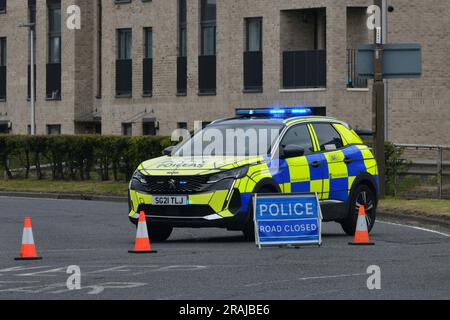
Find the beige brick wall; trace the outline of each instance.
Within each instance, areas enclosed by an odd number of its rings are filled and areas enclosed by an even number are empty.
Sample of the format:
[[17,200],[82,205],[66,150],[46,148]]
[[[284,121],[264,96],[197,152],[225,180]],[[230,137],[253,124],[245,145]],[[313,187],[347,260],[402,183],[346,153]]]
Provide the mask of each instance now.
[[[113,1],[103,1],[102,46],[102,99],[97,99],[97,0],[63,0],[63,16],[68,4],[79,4],[82,8],[82,31],[71,31],[63,27],[63,101],[51,102],[45,100],[45,65],[47,57],[46,10],[44,3],[38,1],[38,87],[37,106],[38,133],[45,133],[46,124],[62,124],[64,133],[75,133],[74,119],[97,113],[102,116],[102,130],[104,134],[121,134],[123,122],[133,122],[133,135],[142,134],[142,118],[156,118],[160,124],[159,134],[168,134],[177,127],[177,122],[188,122],[191,129],[195,120],[209,121],[233,115],[236,108],[278,105],[302,105],[327,106],[328,114],[347,121],[356,128],[371,128],[371,90],[356,92],[347,90],[347,48],[369,40],[372,36],[365,28],[364,10],[357,8],[370,5],[372,0],[231,0],[217,0],[217,96],[198,97],[199,13],[199,0],[188,0],[188,92],[186,97],[176,97],[176,62],[178,50],[177,0],[145,2],[134,0],[129,4],[116,5]],[[390,0],[396,11],[389,15],[391,42],[420,42],[423,46],[423,78],[418,80],[393,80],[389,82],[389,128],[391,140],[404,143],[429,143],[450,144],[450,93],[449,86],[450,68],[448,62],[449,47],[450,11],[446,0],[423,1],[419,0]],[[282,75],[282,49],[311,48],[311,38],[301,38],[307,33],[308,25],[295,24],[296,17],[286,11],[326,7],[327,89],[318,91],[281,91]],[[16,27],[19,21],[26,21],[26,7],[23,1],[8,1],[8,13],[0,16],[0,36],[8,36],[8,101],[0,103],[0,119],[12,120],[14,133],[25,133],[28,122],[29,106],[26,97],[27,31]],[[243,59],[245,27],[245,17],[263,17],[264,92],[256,94],[243,93]],[[133,93],[131,98],[115,98],[116,32],[117,28],[133,28]],[[143,27],[153,27],[154,88],[152,97],[142,97]]]

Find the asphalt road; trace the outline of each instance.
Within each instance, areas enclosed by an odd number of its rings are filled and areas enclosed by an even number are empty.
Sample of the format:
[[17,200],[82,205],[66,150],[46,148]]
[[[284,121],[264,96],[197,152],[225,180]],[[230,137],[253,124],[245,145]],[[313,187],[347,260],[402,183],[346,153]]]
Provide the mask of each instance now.
[[[419,299],[450,299],[450,236],[388,223],[377,223],[371,237],[377,244],[373,247],[348,247],[350,238],[344,235],[339,226],[333,223],[324,225],[323,246],[297,249],[284,249],[278,248],[257,250],[254,244],[244,242],[240,233],[214,229],[205,230],[177,229],[168,243],[153,245],[159,252],[154,255],[130,255],[127,251],[133,247],[135,229],[127,220],[125,204],[83,201],[0,198],[0,299],[195,299]],[[19,250],[24,215],[32,216],[34,236],[39,254],[45,258],[41,261],[27,262],[14,262]],[[69,276],[66,272],[69,265],[80,266],[82,290],[68,291],[66,283]],[[368,290],[367,285],[367,268],[372,265],[381,267],[381,290]]]

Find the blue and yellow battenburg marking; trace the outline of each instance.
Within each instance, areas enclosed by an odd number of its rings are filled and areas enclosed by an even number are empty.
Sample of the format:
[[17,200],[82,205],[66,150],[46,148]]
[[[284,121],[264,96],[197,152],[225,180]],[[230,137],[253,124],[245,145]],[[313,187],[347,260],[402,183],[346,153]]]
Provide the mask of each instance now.
[[[321,200],[331,200],[346,201],[357,177],[366,173],[372,176],[378,183],[378,169],[376,161],[370,148],[365,146],[357,134],[343,123],[333,122],[334,127],[342,137],[344,144],[344,148],[319,154],[320,144],[311,124],[315,122],[323,122],[324,118],[309,117],[307,121],[313,144],[314,149],[316,153],[297,158],[285,160],[275,160],[265,159],[261,157],[243,162],[229,164],[221,169],[231,169],[246,164],[250,164],[247,176],[236,181],[233,190],[215,190],[201,194],[189,195],[189,205],[202,205],[209,206],[220,216],[224,218],[235,216],[229,209],[231,199],[234,192],[239,192],[241,197],[241,207],[240,212],[247,212],[251,203],[252,196],[258,183],[265,179],[270,179],[276,182],[283,193],[318,193]],[[145,167],[141,165],[138,169],[148,175],[171,175],[173,168],[167,164],[156,163],[152,159]],[[152,196],[138,191],[130,190],[130,205],[131,209],[130,216],[134,218],[140,204],[152,204]],[[217,169],[207,163],[203,163],[201,168],[194,168],[183,170],[183,175],[199,175],[217,173]],[[240,115],[254,115],[256,111],[249,109],[242,109]],[[288,126],[306,121],[300,118],[287,122]],[[299,108],[295,112],[309,114],[309,109]],[[278,109],[277,114],[284,115],[287,111]],[[345,159],[353,159],[348,163],[344,162]],[[293,116],[292,110],[288,115]],[[261,112],[268,112],[268,110],[262,110]]]

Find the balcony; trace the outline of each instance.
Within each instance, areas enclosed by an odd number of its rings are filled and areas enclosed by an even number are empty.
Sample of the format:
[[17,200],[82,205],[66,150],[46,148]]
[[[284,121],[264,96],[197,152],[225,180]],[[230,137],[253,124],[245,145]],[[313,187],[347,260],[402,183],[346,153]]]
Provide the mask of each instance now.
[[187,93],[187,57],[178,57],[177,60],[177,94],[180,95],[186,95]]
[[263,53],[261,51],[253,52],[244,52],[244,92],[262,92],[263,88]]
[[144,59],[143,60],[143,96],[152,96],[153,86],[153,66],[152,59],[148,58]]
[[127,59],[125,60],[116,60],[116,97],[132,97],[132,59]]
[[46,96],[48,100],[61,100],[61,64],[57,63],[52,63],[54,64],[47,64],[46,69]]
[[199,95],[216,95],[216,55],[210,55],[208,56],[199,56]]
[[306,50],[302,51],[289,51],[283,52],[283,89],[303,89],[326,88],[326,50]]
[[0,101],[5,100],[6,100],[6,90],[7,72],[7,67],[5,66],[0,66]]

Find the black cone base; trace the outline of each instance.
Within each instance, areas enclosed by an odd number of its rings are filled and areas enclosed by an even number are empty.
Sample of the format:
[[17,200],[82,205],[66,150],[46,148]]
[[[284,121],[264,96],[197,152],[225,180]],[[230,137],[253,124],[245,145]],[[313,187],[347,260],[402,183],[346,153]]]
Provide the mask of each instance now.
[[128,252],[132,254],[153,254],[158,252],[156,250],[144,251],[139,251],[129,250]]
[[41,257],[25,258],[19,258],[21,257],[13,259],[16,261],[32,261],[40,260],[44,259]]
[[372,242],[366,243],[358,243],[350,242],[349,245],[354,246],[373,246],[376,244]]

